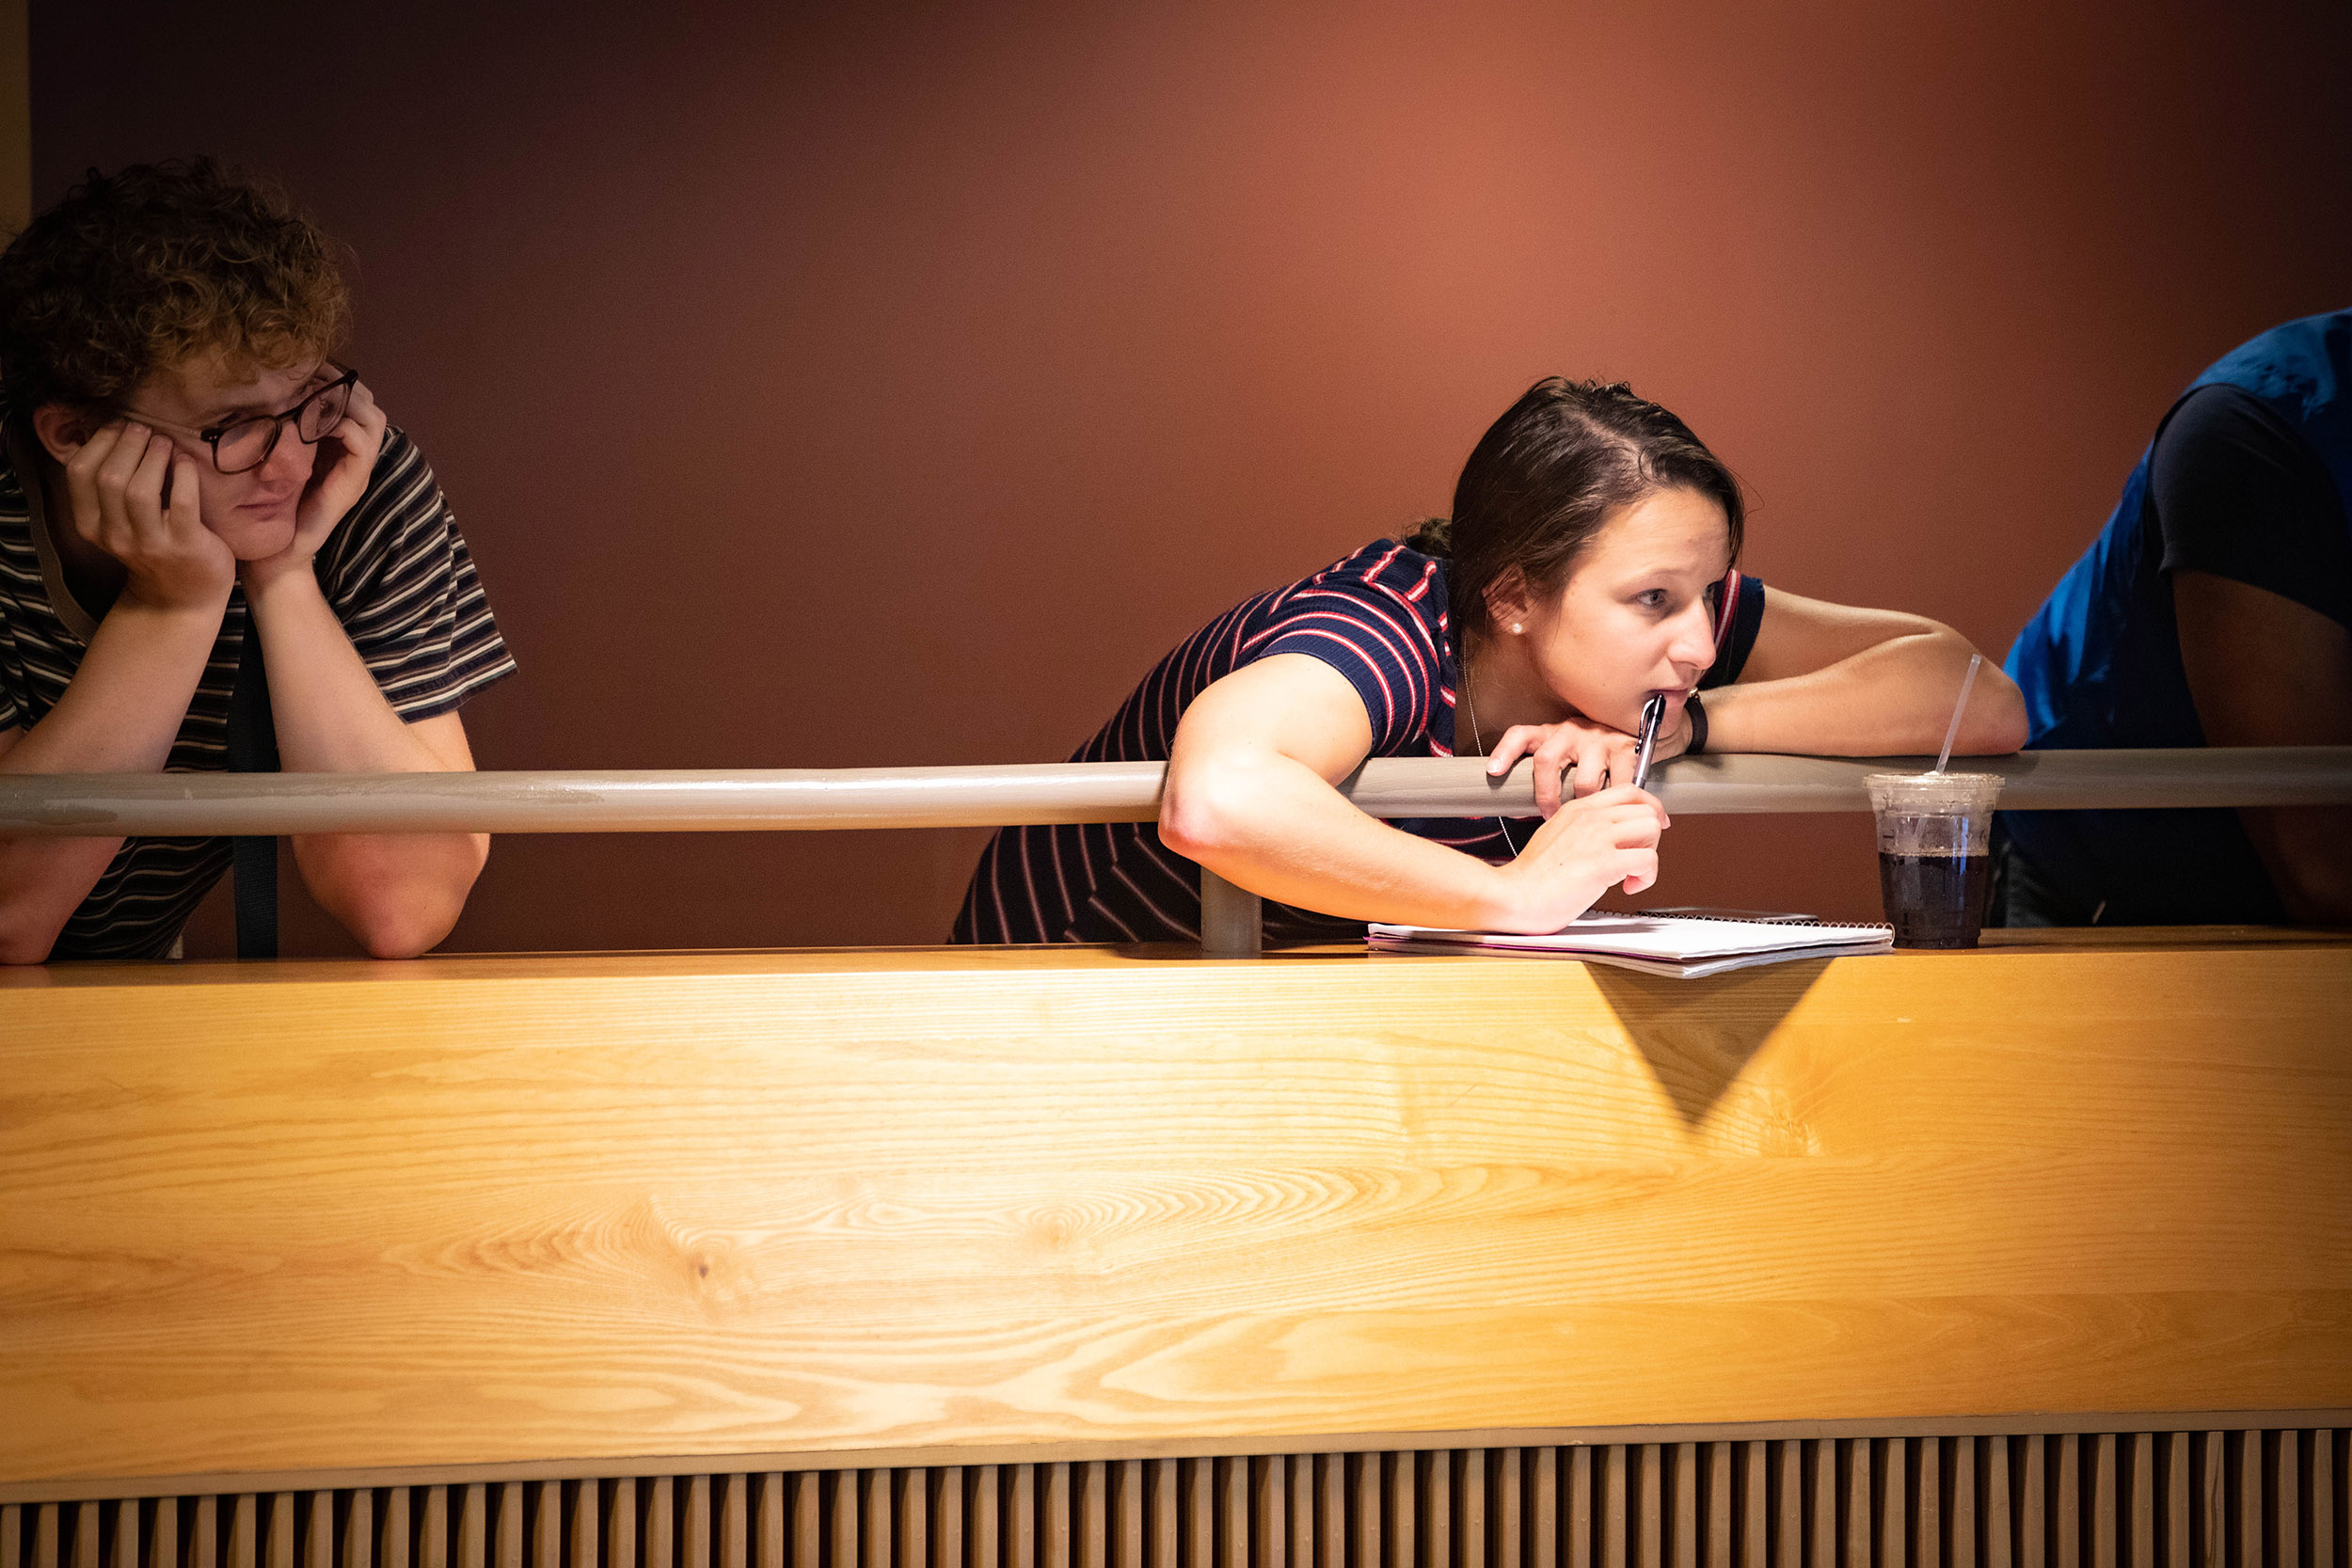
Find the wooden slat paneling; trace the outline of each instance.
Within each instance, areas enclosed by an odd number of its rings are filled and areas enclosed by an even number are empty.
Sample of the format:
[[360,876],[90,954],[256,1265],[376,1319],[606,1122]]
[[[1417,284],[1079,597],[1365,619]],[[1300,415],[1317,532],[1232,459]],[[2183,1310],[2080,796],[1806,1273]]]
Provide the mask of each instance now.
[[440,1539],[452,1558],[600,1568],[666,1558],[675,1568],[1554,1568],[1564,1563],[1788,1565],[1792,1568],[1974,1568],[1984,1565],[2242,1568],[2351,1568],[2341,1521],[2348,1484],[2344,1431],[2316,1430],[1790,1440],[1570,1449],[1477,1449],[986,1467],[703,1475],[232,1497],[223,1513],[206,1497],[103,1500],[0,1510],[0,1568],[70,1563],[96,1552],[103,1568],[189,1568],[217,1530],[225,1562],[294,1553],[298,1568],[416,1568]]

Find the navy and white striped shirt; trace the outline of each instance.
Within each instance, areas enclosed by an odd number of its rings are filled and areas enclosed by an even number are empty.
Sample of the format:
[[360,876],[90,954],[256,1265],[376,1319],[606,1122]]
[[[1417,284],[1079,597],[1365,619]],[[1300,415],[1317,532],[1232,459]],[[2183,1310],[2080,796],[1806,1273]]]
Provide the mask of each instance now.
[[[475,692],[515,671],[453,517],[419,450],[398,429],[389,429],[367,490],[322,547],[314,566],[325,594],[393,710],[410,722],[453,710]],[[38,486],[20,480],[20,466],[33,462],[28,435],[9,420],[7,462],[0,463],[0,730],[33,727],[58,703],[79,666],[99,618],[73,598],[38,504]],[[53,949],[53,958],[151,958],[169,955],[189,914],[230,863],[229,838],[128,838],[67,924]],[[167,772],[226,769],[228,714],[248,619],[242,589],[232,590],[216,641],[168,755]]]
[[[1069,760],[1078,762],[1166,760],[1184,710],[1208,685],[1245,665],[1278,654],[1303,653],[1322,660],[1346,677],[1364,704],[1374,735],[1370,756],[1451,756],[1458,665],[1448,617],[1447,562],[1383,538],[1304,580],[1252,598],[1199,630],[1159,661],[1106,724]],[[982,855],[950,940],[960,942],[1011,943],[1198,941],[1200,877],[1197,863],[1164,847],[1152,822],[1006,828],[995,834]],[[1269,901],[1263,907],[1264,940],[1275,944],[1361,941],[1364,924]],[[1396,820],[1392,826],[1495,863],[1511,853],[1496,818]],[[1764,608],[1762,584],[1743,578],[1721,654],[1701,685],[1711,688],[1737,679]]]

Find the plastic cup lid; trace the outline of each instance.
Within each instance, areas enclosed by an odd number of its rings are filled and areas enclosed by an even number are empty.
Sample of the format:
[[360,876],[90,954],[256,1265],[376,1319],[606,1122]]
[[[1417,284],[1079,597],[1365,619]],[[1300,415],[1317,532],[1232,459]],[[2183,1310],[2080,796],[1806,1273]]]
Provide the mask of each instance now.
[[1900,774],[1883,773],[1866,775],[1864,782],[1875,809],[1927,814],[1959,814],[1983,809],[1993,803],[2004,781],[1999,774],[1948,772],[1941,773]]

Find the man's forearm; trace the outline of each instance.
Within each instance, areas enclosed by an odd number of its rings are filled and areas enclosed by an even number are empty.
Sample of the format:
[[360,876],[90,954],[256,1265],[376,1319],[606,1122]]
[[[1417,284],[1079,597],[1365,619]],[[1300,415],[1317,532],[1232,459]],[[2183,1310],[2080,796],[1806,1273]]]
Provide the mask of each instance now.
[[[280,764],[288,771],[429,771],[463,769],[469,760],[438,751],[390,707],[308,567],[259,581],[249,573],[246,587],[262,641]],[[312,895],[376,957],[410,957],[438,942],[454,923],[487,854],[487,834],[307,834],[293,841],[298,866]]]
[[[101,623],[71,683],[56,707],[0,753],[0,773],[159,772],[165,767],[217,635],[222,606],[163,610],[120,600]],[[115,837],[0,839],[0,962],[40,962],[119,847],[122,839]]]
[[287,771],[442,771],[450,765],[421,739],[391,707],[308,568],[259,584],[247,578],[246,593],[262,643],[280,767]]
[[[2318,746],[2352,744],[2352,630],[2310,607],[2265,589],[2201,571],[2173,573],[2172,589],[2181,655],[2198,721],[2208,746]],[[2291,921],[2326,924],[2352,924],[2352,809],[2339,806],[2243,809],[2239,816]]]
[[2352,925],[2352,808],[2334,806],[2246,809],[2239,815],[2277,889],[2287,917],[2297,924]]

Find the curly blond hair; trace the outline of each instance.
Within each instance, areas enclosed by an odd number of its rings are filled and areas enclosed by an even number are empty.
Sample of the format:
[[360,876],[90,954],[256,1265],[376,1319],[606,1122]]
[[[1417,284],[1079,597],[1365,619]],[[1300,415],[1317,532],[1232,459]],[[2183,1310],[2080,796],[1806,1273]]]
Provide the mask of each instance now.
[[281,369],[337,348],[349,327],[350,295],[334,243],[278,188],[198,157],[126,167],[109,177],[94,169],[58,203],[37,216],[0,254],[0,392],[10,408],[27,412],[51,403],[99,409],[116,404],[148,375],[215,352],[234,368]]

